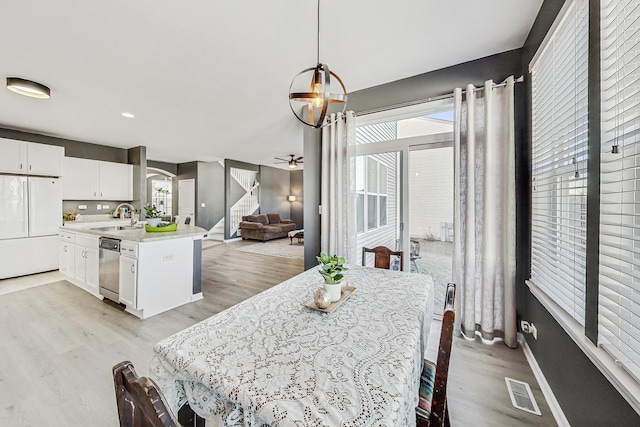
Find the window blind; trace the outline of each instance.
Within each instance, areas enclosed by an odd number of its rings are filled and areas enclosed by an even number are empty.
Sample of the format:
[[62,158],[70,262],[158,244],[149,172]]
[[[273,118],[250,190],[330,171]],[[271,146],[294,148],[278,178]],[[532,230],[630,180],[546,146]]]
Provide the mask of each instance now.
[[584,325],[586,234],[586,200],[588,140],[587,94],[588,46],[588,2],[584,0],[575,0],[566,5],[530,66],[532,81],[532,250],[531,281],[554,300],[571,316]]
[[[636,380],[640,381],[640,49],[640,3],[636,0],[601,0],[601,82],[602,86],[601,107],[602,132],[601,165],[601,178],[599,279],[599,345],[609,352]],[[612,153],[612,146],[618,146],[618,153]]]

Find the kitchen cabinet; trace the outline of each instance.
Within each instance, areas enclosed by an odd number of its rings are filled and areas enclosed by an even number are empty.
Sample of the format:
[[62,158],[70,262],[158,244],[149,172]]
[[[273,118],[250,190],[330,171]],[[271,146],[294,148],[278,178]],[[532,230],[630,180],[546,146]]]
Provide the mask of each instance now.
[[63,157],[63,200],[97,200],[120,201],[133,201],[133,165],[69,157]]
[[75,233],[60,232],[59,263],[59,271],[64,277],[70,281],[73,281],[74,275],[75,251]]
[[74,251],[74,283],[95,295],[99,295],[99,260],[98,237],[82,235],[77,235]]
[[62,160],[64,156],[64,147],[33,143],[22,141],[0,138],[0,152],[2,152],[0,159],[0,172],[30,175],[53,176],[61,176],[62,166]]
[[137,309],[137,281],[138,260],[136,259],[137,253],[137,245],[129,242],[121,242],[121,248],[119,282],[119,302],[125,304],[129,310],[133,309]]

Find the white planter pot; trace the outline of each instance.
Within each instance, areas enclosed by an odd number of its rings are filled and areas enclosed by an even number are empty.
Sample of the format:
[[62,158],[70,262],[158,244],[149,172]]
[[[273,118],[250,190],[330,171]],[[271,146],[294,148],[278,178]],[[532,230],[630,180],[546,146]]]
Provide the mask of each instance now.
[[329,294],[331,298],[331,302],[336,302],[340,300],[341,296],[342,289],[342,285],[341,283],[333,284],[329,284],[325,283],[324,286],[325,289]]
[[161,222],[161,218],[148,218],[147,220],[147,224],[153,227],[157,227],[160,222]]

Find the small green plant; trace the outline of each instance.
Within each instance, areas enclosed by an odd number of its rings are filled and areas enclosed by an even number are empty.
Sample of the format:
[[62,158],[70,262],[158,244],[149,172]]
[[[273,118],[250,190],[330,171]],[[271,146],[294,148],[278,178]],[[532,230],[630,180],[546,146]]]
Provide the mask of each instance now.
[[325,252],[321,252],[319,256],[316,257],[321,266],[319,273],[323,276],[325,283],[332,284],[336,284],[340,282],[344,276],[342,273],[349,268],[344,265],[346,261],[344,257],[330,256]]
[[148,204],[144,206],[145,212],[145,217],[148,218],[160,218],[162,214],[162,212],[157,209],[155,205],[150,205]]

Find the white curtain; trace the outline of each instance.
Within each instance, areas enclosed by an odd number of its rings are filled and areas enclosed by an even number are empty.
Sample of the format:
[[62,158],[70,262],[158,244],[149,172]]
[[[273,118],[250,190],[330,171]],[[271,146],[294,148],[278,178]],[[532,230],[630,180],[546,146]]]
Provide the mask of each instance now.
[[484,339],[503,338],[506,345],[513,348],[517,347],[515,304],[515,209],[514,100],[514,78],[509,76],[504,85],[495,86],[492,81],[485,82],[484,90],[477,90],[471,85],[467,86],[465,93],[459,87],[454,91],[455,107],[454,151],[455,164],[454,213],[454,246],[453,279],[458,286],[456,300],[459,330],[466,336],[473,338],[478,331]]
[[348,263],[355,263],[355,219],[352,187],[355,186],[355,171],[353,154],[355,146],[355,113],[351,111],[343,113],[332,114],[326,119],[331,123],[322,129],[321,221],[321,250],[331,255],[338,255],[346,258]]

